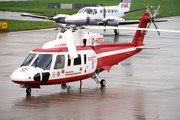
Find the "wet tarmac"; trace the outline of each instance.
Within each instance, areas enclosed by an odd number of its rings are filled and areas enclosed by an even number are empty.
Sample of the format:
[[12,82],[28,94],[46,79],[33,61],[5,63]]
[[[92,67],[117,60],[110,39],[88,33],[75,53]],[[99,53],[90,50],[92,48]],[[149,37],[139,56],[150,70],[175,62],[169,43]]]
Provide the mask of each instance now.
[[[158,36],[156,32],[148,32],[145,38],[145,43],[147,47],[159,47],[162,49],[147,49],[136,55],[124,61],[113,67],[109,73],[105,71],[99,75],[100,77],[105,79],[107,83],[106,87],[102,88],[91,78],[84,80],[80,89],[80,82],[75,82],[67,84],[72,87],[68,90],[62,90],[60,85],[43,86],[41,89],[32,89],[32,96],[26,96],[25,89],[19,88],[19,85],[12,83],[9,77],[14,70],[19,66],[31,49],[42,46],[46,42],[55,38],[57,33],[54,29],[49,29],[45,30],[37,30],[31,31],[15,32],[0,34],[0,74],[0,120],[77,120],[179,120],[180,118],[180,73],[180,35],[176,33],[165,33],[161,32],[161,36]],[[103,31],[97,31],[105,35],[104,39],[106,43],[115,42],[124,42],[131,41],[134,35],[134,31],[121,31],[120,36],[116,37],[114,36],[112,31],[107,30],[105,34]],[[180,17],[173,17],[173,21],[165,23],[158,23],[158,27],[162,29],[167,29],[180,30]],[[138,25],[129,25],[134,26]]]

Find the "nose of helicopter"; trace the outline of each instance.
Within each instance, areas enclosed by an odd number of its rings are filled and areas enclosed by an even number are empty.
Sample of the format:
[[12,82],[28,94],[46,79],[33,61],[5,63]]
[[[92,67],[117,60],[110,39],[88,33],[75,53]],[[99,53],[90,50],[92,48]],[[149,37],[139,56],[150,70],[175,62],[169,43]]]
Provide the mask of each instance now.
[[13,82],[17,83],[31,81],[34,79],[32,77],[38,72],[36,70],[28,67],[25,67],[23,68],[20,67],[18,68],[14,71],[10,77]]
[[13,82],[17,83],[31,80],[31,78],[27,73],[18,71],[14,71],[10,77],[12,81]]
[[74,15],[73,15],[66,17],[65,22],[71,24],[81,25],[86,24],[90,21],[90,17],[88,15],[84,14],[76,14]]

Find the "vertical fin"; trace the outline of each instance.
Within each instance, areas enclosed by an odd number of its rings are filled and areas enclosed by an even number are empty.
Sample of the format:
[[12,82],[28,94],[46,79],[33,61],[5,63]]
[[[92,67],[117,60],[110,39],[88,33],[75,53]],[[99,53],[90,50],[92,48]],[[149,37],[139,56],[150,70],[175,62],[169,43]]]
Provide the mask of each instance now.
[[120,4],[117,6],[121,9],[125,12],[126,12],[130,10],[131,0],[121,0]]
[[[135,34],[132,42],[134,45],[135,46],[139,46],[143,44],[144,36],[146,31],[144,30],[137,30]],[[147,23],[151,22],[150,21],[149,13],[145,12],[144,12],[143,16],[139,18],[140,22],[138,26],[138,28],[146,28],[147,27]]]

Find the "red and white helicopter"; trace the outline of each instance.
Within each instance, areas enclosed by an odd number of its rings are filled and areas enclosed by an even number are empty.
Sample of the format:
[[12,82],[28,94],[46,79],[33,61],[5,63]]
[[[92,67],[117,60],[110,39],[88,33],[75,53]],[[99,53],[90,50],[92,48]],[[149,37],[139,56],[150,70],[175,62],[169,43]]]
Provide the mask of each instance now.
[[103,43],[103,35],[95,33],[90,33],[86,31],[63,28],[63,32],[58,33],[56,40],[45,43],[41,48],[34,49],[30,52],[28,56],[20,66],[13,72],[11,76],[11,80],[15,83],[20,84],[21,87],[26,88],[26,93],[31,95],[31,88],[40,88],[41,85],[47,85],[58,84],[65,85],[69,82],[80,81],[90,77],[101,84],[101,86],[105,86],[106,84],[105,80],[99,77],[99,73],[105,70],[110,71],[111,66],[115,65],[124,60],[138,53],[143,50],[145,46],[143,42],[146,30],[147,25],[150,21],[154,24],[154,20],[155,14],[153,17],[149,12],[144,12],[143,16],[139,18],[140,22],[138,28],[134,28],[141,30],[137,30],[133,39],[131,43],[115,43],[107,44]]

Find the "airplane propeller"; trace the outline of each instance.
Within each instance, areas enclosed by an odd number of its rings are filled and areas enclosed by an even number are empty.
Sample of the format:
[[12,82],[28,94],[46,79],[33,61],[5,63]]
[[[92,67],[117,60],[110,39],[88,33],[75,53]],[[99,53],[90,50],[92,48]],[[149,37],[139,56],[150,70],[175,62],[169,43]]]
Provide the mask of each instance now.
[[[106,27],[108,23],[108,19],[106,17],[106,12],[107,12],[104,6],[103,11],[103,19],[101,21],[103,22],[104,26],[105,27]],[[104,33],[106,30],[107,29],[104,29]]]
[[[57,16],[57,6],[55,4],[55,16]],[[56,30],[58,30],[58,27],[57,22],[58,22],[56,18],[55,22],[56,26]]]
[[[157,14],[161,6],[161,4],[159,5],[153,16],[152,15],[147,4],[146,3],[147,11],[150,15],[150,22],[147,27],[148,29],[150,26],[152,22],[153,24],[154,25],[156,29],[158,29],[157,25],[155,23],[155,17]],[[157,31],[158,35],[160,35],[160,33],[161,32]],[[146,32],[147,34],[147,31]]]

